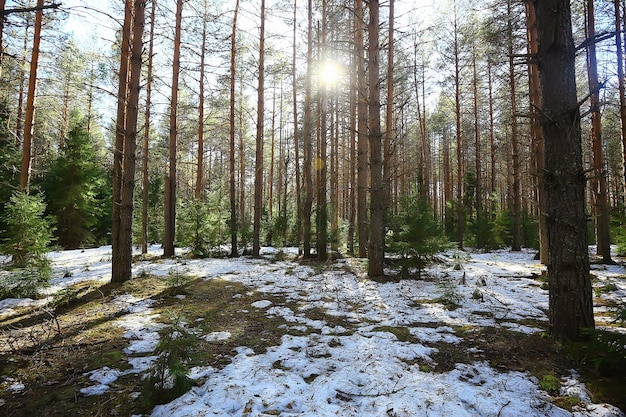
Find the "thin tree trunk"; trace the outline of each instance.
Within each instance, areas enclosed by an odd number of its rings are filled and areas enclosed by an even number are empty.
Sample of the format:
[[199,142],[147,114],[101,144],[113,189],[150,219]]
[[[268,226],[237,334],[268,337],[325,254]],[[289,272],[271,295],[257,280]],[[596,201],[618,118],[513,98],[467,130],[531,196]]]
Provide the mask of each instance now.
[[237,223],[236,190],[235,183],[235,94],[236,70],[236,48],[237,20],[239,9],[239,0],[236,0],[232,26],[231,39],[230,74],[230,104],[229,127],[230,131],[229,152],[229,178],[230,200],[230,222],[231,244],[231,257],[235,257],[239,256],[237,244],[237,232],[238,230]]
[[[483,211],[482,172],[482,167],[481,136],[479,120],[478,85],[478,75],[477,66],[476,45],[473,41],[472,48],[473,85],[473,100],[474,122],[475,159],[475,199],[476,219],[479,229],[483,227],[481,221],[484,215]],[[482,248],[487,244],[484,240],[482,230],[477,230],[476,239],[476,247]]]
[[612,262],[610,251],[610,224],[606,178],[602,142],[602,126],[599,91],[601,86],[598,80],[598,75],[595,36],[596,36],[595,23],[594,0],[587,0],[587,38],[592,40],[587,47],[588,79],[590,94],[591,130],[592,142],[594,177],[591,182],[594,201],[594,209],[596,232],[597,255],[602,257],[603,262],[608,263]]
[[298,122],[298,104],[297,71],[296,50],[297,44],[296,40],[297,34],[297,0],[294,0],[293,31],[292,60],[292,76],[294,131],[295,170],[296,190],[296,238],[299,254],[301,249],[302,233],[302,200],[300,162],[300,136]]
[[574,340],[580,338],[582,328],[594,328],[594,322],[587,239],[587,224],[584,195],[585,191],[585,176],[583,172],[580,123],[580,112],[576,94],[575,61],[575,48],[572,35],[570,0],[534,0],[536,10],[538,34],[538,64],[542,94],[542,113],[546,116],[541,118],[545,141],[545,184],[548,207],[547,216],[549,255],[548,271],[549,277],[549,323],[552,337],[559,340]]
[[172,74],[172,84],[169,121],[169,174],[166,180],[165,207],[164,256],[174,256],[174,246],[176,223],[176,204],[177,198],[176,194],[177,170],[176,164],[177,158],[177,118],[178,96],[178,89],[180,70],[180,57],[182,16],[183,0],[177,0],[176,21]]
[[261,0],[261,17],[260,32],[259,55],[259,66],[257,112],[256,147],[255,166],[254,216],[253,233],[253,256],[259,256],[260,252],[260,233],[262,213],[263,208],[262,204],[263,192],[263,144],[264,122],[264,53],[265,31],[265,0]]
[[20,190],[28,194],[29,188],[31,161],[32,141],[34,125],[35,98],[36,94],[37,76],[38,63],[40,48],[41,35],[43,15],[43,10],[44,0],[38,0],[35,20],[32,51],[30,64],[29,79],[24,128],[23,147],[20,176]]
[[[26,77],[24,65],[21,65],[21,73],[16,114],[16,124],[15,128],[16,136],[16,144],[18,147],[22,144],[23,136],[23,124],[24,102],[24,97],[26,86]],[[28,40],[29,22],[27,21],[24,28],[24,37],[22,53],[22,61],[27,62]]]
[[196,173],[195,196],[195,200],[200,200],[202,196],[204,172],[204,117],[205,65],[207,29],[207,24],[206,3],[205,5],[205,14],[203,18],[202,38],[200,56],[199,83],[199,106],[197,136],[197,162]]
[[[3,34],[4,30],[4,18],[2,17],[0,19],[0,77],[2,74],[2,66],[4,54]],[[0,0],[0,9],[2,12],[2,16],[4,16],[4,15],[6,0]]]
[[[316,215],[317,225],[317,256],[319,260],[327,260],[328,226],[327,189],[328,176],[327,151],[328,134],[327,127],[327,111],[328,93],[329,85],[324,84],[321,88],[319,92],[320,105],[319,109],[320,119],[320,139],[318,151],[319,165],[315,167],[318,171],[317,198],[317,211]],[[322,0],[322,14],[321,41],[320,46],[322,63],[327,58],[326,51],[326,0]],[[318,81],[323,84],[322,80]]]
[[394,9],[394,0],[389,0],[389,24],[388,45],[387,68],[387,95],[386,100],[385,131],[383,151],[383,166],[384,208],[386,211],[392,206],[391,197],[392,175],[391,176],[392,166],[392,144],[395,132],[393,115],[394,89]]
[[[622,151],[622,189],[626,189],[626,81],[624,71],[624,65],[623,44],[621,35],[622,31],[620,4],[620,0],[615,0],[615,40],[616,50],[617,72],[619,92],[620,128]],[[626,203],[626,197],[622,197],[622,204]]]
[[539,230],[540,262],[545,265],[548,261],[548,252],[546,222],[546,200],[544,188],[544,179],[543,175],[544,159],[544,143],[543,134],[540,121],[541,98],[540,83],[537,62],[538,43],[537,36],[536,16],[534,4],[531,2],[525,2],[526,7],[527,21],[528,51],[530,57],[528,66],[529,78],[530,104],[530,112],[532,117],[530,121],[531,135],[533,158],[535,162],[536,193],[538,202],[538,209],[539,213],[538,220]]
[[457,5],[455,0],[454,7],[454,49],[455,71],[455,106],[456,128],[457,162],[457,239],[459,248],[463,249],[464,243],[465,215],[463,200],[463,179],[464,175],[463,154],[464,146],[462,128],[461,99],[461,72],[459,32],[457,10]]
[[[245,157],[246,153],[244,137],[243,113],[244,113],[242,104],[244,100],[240,100],[240,105],[238,121],[239,139],[239,205],[240,225],[242,232],[242,245],[245,251],[247,244],[247,229],[248,225],[246,223],[246,203],[245,198],[246,194],[245,187],[246,177],[245,173],[246,161]],[[241,80],[240,87],[239,96],[243,98],[243,80]]]
[[276,105],[276,84],[275,79],[273,84],[272,105],[272,112],[270,134],[270,154],[269,173],[269,177],[267,183],[269,193],[268,198],[268,215],[271,220],[273,218],[274,204],[273,206],[275,182],[274,184],[275,168],[275,139]]
[[513,32],[513,18],[511,4],[511,0],[507,0],[507,10],[508,22],[507,29],[508,45],[509,67],[509,84],[511,100],[511,132],[512,154],[513,181],[512,185],[513,199],[513,215],[512,250],[517,251],[521,250],[521,181],[519,144],[517,120],[517,111],[516,88],[514,59]]
[[495,217],[496,207],[496,202],[494,197],[496,192],[496,155],[495,132],[494,102],[493,93],[493,65],[490,59],[488,62],[488,83],[489,105],[489,118],[490,152],[490,202],[491,200],[490,209],[491,218]]
[[384,275],[384,196],[382,172],[383,167],[382,154],[382,136],[380,122],[380,91],[379,68],[379,0],[369,0],[369,6],[370,18],[368,27],[369,39],[368,53],[369,85],[369,118],[370,176],[371,180],[370,201],[370,238],[368,258],[369,262],[368,273],[369,277],[379,277]]
[[147,254],[148,248],[148,214],[149,192],[149,145],[151,120],[151,100],[152,84],[153,64],[154,42],[155,13],[156,9],[156,0],[152,0],[151,5],[151,9],[149,41],[147,66],[146,99],[143,149],[142,182],[142,230],[141,234],[142,238],[142,254]]
[[[357,122],[356,118],[357,86],[357,77],[354,71],[350,71],[350,96],[349,121],[350,125],[349,132],[349,146],[350,152],[349,159],[349,175],[346,184],[349,189],[349,210],[348,219],[347,242],[347,250],[350,255],[354,255],[354,239],[356,216],[356,194],[355,190],[356,174],[356,141],[357,137],[356,130]],[[354,68],[356,63],[355,54],[356,56],[356,45],[350,59],[350,68]]]
[[303,171],[305,193],[302,216],[303,236],[303,254],[306,258],[311,256],[311,219],[313,198],[312,155],[312,111],[311,107],[312,101],[311,95],[312,81],[312,61],[313,43],[312,39],[313,33],[312,12],[312,0],[308,0],[307,59],[306,80],[304,110],[303,141],[304,151],[304,173]]
[[363,28],[364,17],[363,0],[356,0],[355,9],[355,18],[356,22],[355,35],[356,63],[356,70],[358,79],[357,122],[357,225],[358,233],[359,257],[363,258],[367,257],[368,233],[369,225],[367,211],[368,146],[367,125],[367,80],[364,65],[364,51]]

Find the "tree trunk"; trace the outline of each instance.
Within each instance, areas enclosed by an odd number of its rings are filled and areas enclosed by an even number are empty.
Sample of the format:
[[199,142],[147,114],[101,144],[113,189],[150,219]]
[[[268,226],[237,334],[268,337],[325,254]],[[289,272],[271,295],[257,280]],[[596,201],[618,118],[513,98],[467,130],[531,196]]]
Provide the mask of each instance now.
[[148,213],[149,191],[149,146],[150,132],[152,79],[153,67],[154,39],[155,16],[156,6],[156,0],[152,0],[151,5],[151,10],[148,54],[147,69],[145,121],[144,129],[142,179],[142,230],[141,234],[142,238],[142,254],[146,254],[148,250]]
[[457,242],[460,249],[464,248],[465,212],[463,201],[463,179],[464,175],[463,152],[464,148],[462,128],[461,97],[461,73],[460,50],[459,32],[457,10],[456,0],[454,6],[454,42],[455,88],[455,106],[456,128],[457,162]]
[[196,173],[195,196],[196,201],[202,199],[202,193],[204,186],[203,177],[204,179],[204,117],[205,67],[206,46],[208,17],[205,4],[205,10],[203,19],[202,37],[200,55],[199,84],[199,106],[197,136],[197,162]]
[[369,0],[369,7],[370,16],[368,28],[369,44],[368,48],[369,110],[369,131],[370,165],[370,239],[368,255],[369,262],[368,275],[372,277],[379,277],[384,275],[384,196],[382,172],[382,136],[380,122],[380,91],[379,68],[379,0]]
[[[246,203],[245,199],[246,191],[246,177],[245,166],[246,158],[245,160],[246,152],[244,139],[243,114],[244,114],[243,107],[243,100],[240,100],[240,105],[238,119],[239,141],[239,207],[240,225],[242,232],[241,238],[243,247],[247,247],[247,229],[248,225],[246,223]],[[243,91],[244,83],[241,79],[240,86],[239,96],[243,98]]]
[[[328,229],[327,186],[328,176],[327,151],[328,132],[327,129],[327,114],[328,90],[330,86],[323,83],[323,80],[317,79],[321,87],[319,91],[320,105],[319,111],[320,117],[320,139],[318,151],[318,159],[319,163],[315,164],[319,180],[317,186],[317,211],[316,215],[317,227],[317,238],[316,242],[318,259],[326,261],[327,257]],[[324,62],[327,57],[326,52],[326,0],[322,0],[322,4],[321,51],[321,61]]]
[[172,84],[170,108],[169,121],[169,171],[167,179],[168,187],[166,187],[165,200],[164,256],[174,256],[174,247],[176,223],[176,215],[177,169],[176,165],[177,157],[177,118],[178,96],[178,89],[180,70],[181,27],[182,23],[182,14],[183,0],[177,0],[176,21],[172,74]]
[[489,105],[489,117],[490,155],[490,203],[490,214],[493,220],[496,214],[496,203],[494,198],[496,191],[496,154],[494,110],[493,85],[493,64],[489,58],[488,63],[488,83]]
[[231,257],[235,257],[239,256],[237,244],[237,215],[236,198],[235,175],[235,93],[236,71],[236,46],[237,20],[239,9],[239,0],[236,0],[232,26],[231,39],[230,74],[230,102],[229,127],[230,131],[229,152],[229,174],[230,208],[230,223],[231,245]]
[[590,41],[587,50],[588,79],[590,95],[591,128],[594,176],[591,182],[594,201],[594,210],[596,234],[597,255],[602,257],[603,262],[611,264],[610,243],[610,223],[605,166],[602,143],[602,127],[599,90],[601,86],[598,80],[598,74],[595,35],[596,37],[595,23],[594,0],[587,0],[587,37]]
[[145,2],[128,0],[126,4],[126,10],[121,48],[122,48],[120,69],[118,117],[117,124],[116,147],[114,151],[113,204],[113,221],[112,260],[112,275],[111,282],[119,283],[129,280],[132,276],[132,229],[135,179],[136,145],[143,44],[143,33],[145,9]]
[[297,0],[294,0],[293,31],[292,60],[292,76],[294,131],[293,135],[295,156],[295,169],[296,191],[296,238],[299,254],[302,240],[302,209],[300,153],[300,138],[298,122],[298,103],[297,99],[298,95],[297,82],[297,63],[296,59],[297,53],[297,4]]
[[122,37],[120,45],[120,65],[118,85],[117,111],[115,144],[113,152],[112,199],[112,223],[111,228],[112,238],[112,282],[123,282],[130,278],[128,263],[123,254],[123,246],[121,236],[121,217],[124,147],[127,130],[128,87],[130,72],[130,65],[129,61],[131,53],[132,29],[132,17],[134,4],[134,0],[126,0],[124,21],[122,31]]
[[544,143],[540,120],[541,98],[540,83],[537,65],[537,58],[538,46],[535,8],[533,2],[525,2],[527,19],[528,52],[530,56],[528,67],[529,77],[529,87],[530,109],[531,118],[530,122],[531,142],[534,164],[534,170],[538,208],[539,241],[540,251],[540,262],[544,265],[548,263],[546,220],[546,199],[544,189],[544,179],[543,175],[544,161]]
[[29,79],[24,128],[23,143],[23,147],[20,176],[20,191],[28,193],[30,177],[31,163],[32,138],[34,127],[34,118],[38,63],[40,48],[41,35],[43,15],[43,10],[44,0],[38,0],[35,20],[32,51],[30,63]]
[[549,319],[551,336],[558,340],[577,339],[581,336],[581,329],[594,327],[592,295],[590,279],[585,205],[584,201],[585,177],[582,165],[582,156],[579,106],[576,95],[575,62],[575,48],[572,35],[570,0],[535,0],[538,34],[538,66],[541,85],[543,109],[542,125],[545,141],[545,182],[547,202],[547,223],[549,254],[548,272],[549,276]]
[[[356,118],[357,92],[357,77],[354,71],[350,71],[350,99],[349,118],[350,122],[349,135],[349,147],[350,151],[349,158],[349,171],[348,180],[346,184],[349,189],[349,208],[347,238],[347,250],[350,255],[354,255],[354,240],[356,217],[356,194],[355,190],[356,174],[356,158],[357,160],[356,143],[357,135],[356,130],[357,122]],[[354,46],[351,57],[350,68],[356,68],[356,46]],[[352,28],[356,27],[355,23]]]
[[358,86],[357,91],[358,95],[357,106],[357,216],[357,225],[359,252],[358,253],[359,257],[363,258],[367,257],[368,233],[367,199],[368,155],[367,118],[368,105],[367,107],[367,81],[364,66],[364,51],[363,28],[364,17],[363,0],[356,0],[355,9],[355,18],[356,22],[355,33],[356,64],[357,80]]
[[389,5],[389,28],[388,43],[387,70],[387,90],[385,122],[385,131],[383,151],[383,174],[384,200],[384,209],[387,210],[391,207],[392,165],[392,144],[395,132],[394,125],[393,111],[394,93],[394,6],[394,0],[390,0]]
[[[4,17],[0,18],[0,78],[2,75],[2,66],[4,54],[3,32],[4,32]],[[0,9],[2,12],[2,16],[5,16],[4,15],[6,0],[0,0]]]
[[[615,37],[616,51],[617,71],[619,94],[620,127],[622,151],[622,189],[626,189],[626,81],[624,71],[624,65],[623,44],[621,35],[622,31],[620,5],[620,0],[615,0]],[[626,203],[626,197],[622,197],[622,203]]]
[[478,225],[478,229],[476,233],[476,245],[479,249],[485,247],[486,243],[483,237],[481,220],[484,215],[483,211],[482,172],[482,164],[481,139],[479,117],[478,84],[477,55],[476,57],[476,45],[474,40],[472,47],[472,58],[473,80],[473,100],[474,122],[475,159],[475,199],[476,221]]
[[304,156],[303,166],[304,188],[305,193],[302,216],[303,238],[303,254],[306,258],[311,256],[311,218],[313,198],[313,189],[312,166],[313,161],[312,154],[312,116],[311,111],[312,65],[313,40],[312,13],[312,0],[308,0],[308,18],[307,41],[307,61],[304,112],[303,138]]
[[260,235],[261,221],[263,208],[262,204],[263,192],[263,144],[264,122],[264,53],[265,31],[265,0],[261,0],[261,17],[260,32],[259,55],[258,97],[257,104],[256,152],[255,157],[255,176],[254,205],[253,244],[253,256],[260,256]]
[[509,63],[509,84],[511,100],[511,133],[512,155],[513,181],[512,185],[513,203],[513,220],[512,243],[512,251],[521,251],[521,180],[520,161],[517,116],[516,81],[515,78],[514,54],[513,13],[511,7],[511,0],[507,0],[507,14],[508,18],[507,31],[507,35]]

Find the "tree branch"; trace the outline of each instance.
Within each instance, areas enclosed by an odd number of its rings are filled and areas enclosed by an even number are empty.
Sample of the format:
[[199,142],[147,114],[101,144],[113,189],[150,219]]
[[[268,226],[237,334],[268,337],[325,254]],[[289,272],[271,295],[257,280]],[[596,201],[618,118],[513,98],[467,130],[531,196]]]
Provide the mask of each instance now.
[[53,4],[41,6],[42,7],[29,7],[19,8],[7,9],[0,12],[0,16],[3,17],[7,16],[13,13],[24,13],[41,10],[50,9],[57,9],[63,5],[60,3],[53,3]]

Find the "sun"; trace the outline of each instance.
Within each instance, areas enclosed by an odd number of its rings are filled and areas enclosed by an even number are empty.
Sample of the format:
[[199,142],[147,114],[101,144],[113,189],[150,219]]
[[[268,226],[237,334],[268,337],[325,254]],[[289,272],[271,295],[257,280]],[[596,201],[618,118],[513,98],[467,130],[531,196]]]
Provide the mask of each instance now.
[[341,79],[343,74],[342,68],[339,63],[331,60],[326,60],[321,62],[319,66],[319,80],[321,85],[327,88],[331,88],[337,85]]

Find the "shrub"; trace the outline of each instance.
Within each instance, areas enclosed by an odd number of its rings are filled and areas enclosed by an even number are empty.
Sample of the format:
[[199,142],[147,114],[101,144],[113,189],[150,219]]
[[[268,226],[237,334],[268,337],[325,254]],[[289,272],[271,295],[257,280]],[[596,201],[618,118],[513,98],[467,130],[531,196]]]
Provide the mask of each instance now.
[[174,316],[174,322],[164,330],[154,352],[158,357],[154,363],[148,375],[146,389],[144,393],[149,403],[154,404],[168,402],[187,392],[193,385],[193,381],[189,377],[189,364],[193,357],[194,350],[198,342],[198,338],[188,329],[180,318]]
[[422,199],[414,197],[402,200],[400,213],[395,217],[393,223],[395,224],[393,238],[389,246],[390,251],[401,255],[405,267],[412,266],[418,268],[418,278],[423,268],[432,260],[433,255],[443,250],[448,249],[454,246],[443,235],[427,202]]
[[7,272],[8,277],[2,281],[0,292],[0,298],[15,297],[35,297],[39,288],[47,284],[50,277],[50,264],[46,256],[53,232],[52,220],[44,215],[45,209],[45,204],[40,196],[34,196],[19,192],[15,192],[5,207],[7,230],[7,239],[2,246],[3,252],[12,256],[12,270]]

